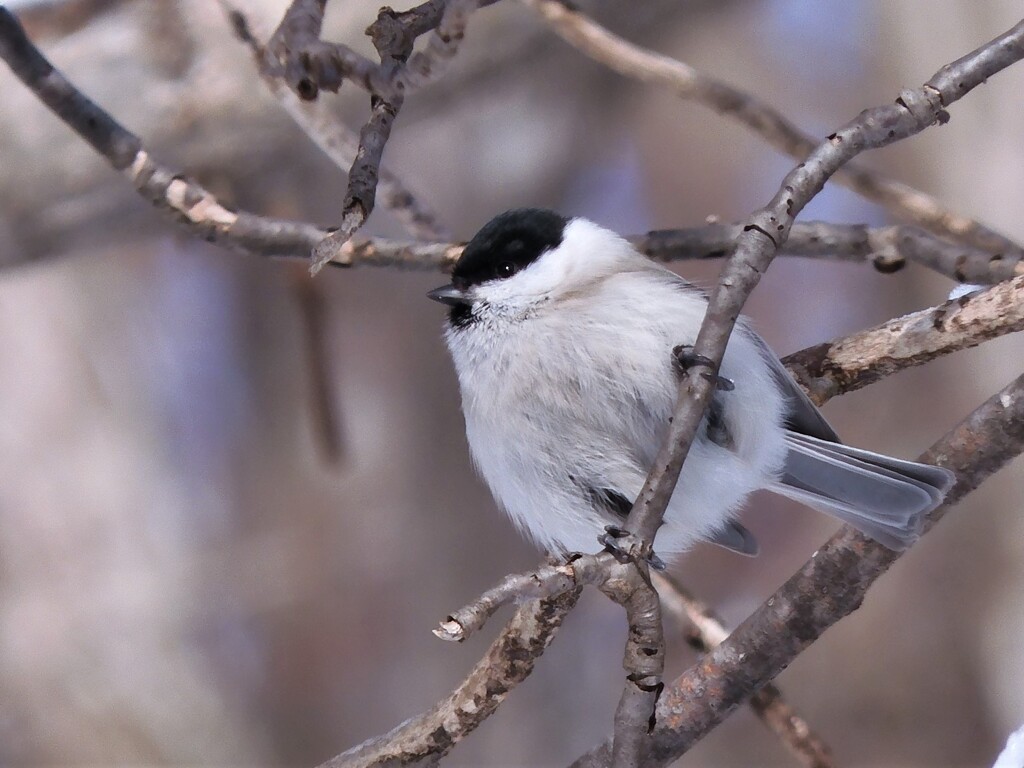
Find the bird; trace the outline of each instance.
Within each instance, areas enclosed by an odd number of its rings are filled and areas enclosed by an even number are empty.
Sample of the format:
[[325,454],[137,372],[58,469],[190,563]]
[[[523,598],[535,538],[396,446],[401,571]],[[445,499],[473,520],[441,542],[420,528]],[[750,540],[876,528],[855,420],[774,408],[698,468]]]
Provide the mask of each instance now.
[[[443,335],[457,374],[469,450],[476,468],[516,527],[550,554],[589,552],[624,524],[664,440],[676,402],[681,372],[694,363],[692,350],[709,302],[703,290],[637,251],[625,238],[589,220],[536,207],[503,212],[484,225],[465,247],[453,269],[450,283],[426,294],[449,308]],[[758,553],[757,540],[736,518],[750,493],[764,488],[840,519],[891,550],[902,551],[919,537],[924,516],[940,503],[955,481],[949,470],[844,445],[828,422],[745,317],[739,318],[716,375],[714,393],[686,459],[655,540],[658,553],[677,556],[704,540],[746,556]]]

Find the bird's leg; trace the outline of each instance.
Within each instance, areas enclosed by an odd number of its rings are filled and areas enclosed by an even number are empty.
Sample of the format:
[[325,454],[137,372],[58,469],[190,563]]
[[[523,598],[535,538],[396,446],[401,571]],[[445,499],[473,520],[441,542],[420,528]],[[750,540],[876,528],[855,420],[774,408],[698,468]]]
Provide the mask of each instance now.
[[[630,532],[615,525],[607,525],[604,533],[597,539],[611,555],[620,563],[625,563],[636,560],[640,557],[644,548],[643,542]],[[666,570],[667,564],[651,550],[644,558],[650,567],[656,570]]]
[[673,350],[673,358],[678,369],[682,374],[694,367],[703,367],[712,369],[699,374],[704,378],[714,383],[717,390],[727,392],[734,390],[735,386],[733,381],[717,374],[714,362],[705,356],[694,353],[692,345],[677,345]]

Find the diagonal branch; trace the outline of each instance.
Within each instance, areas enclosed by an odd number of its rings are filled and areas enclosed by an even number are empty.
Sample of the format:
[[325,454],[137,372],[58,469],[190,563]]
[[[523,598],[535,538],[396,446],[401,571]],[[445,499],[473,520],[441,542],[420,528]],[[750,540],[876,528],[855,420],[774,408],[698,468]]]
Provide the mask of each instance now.
[[[360,131],[358,148],[349,172],[348,187],[342,208],[342,215],[339,227],[315,247],[312,254],[311,274],[315,274],[332,259],[333,254],[362,226],[374,209],[381,161],[395,121],[404,101],[404,93],[397,89],[393,94],[386,96],[375,94],[371,99],[370,116]],[[410,55],[415,38],[409,35],[393,10],[385,7],[380,10],[376,21],[367,30],[380,57],[382,72],[389,77],[400,68]]]
[[[945,66],[921,88],[903,91],[893,104],[869,109],[828,138],[786,176],[774,199],[750,217],[709,301],[708,310],[694,346],[694,353],[720,364],[728,338],[746,300],[788,236],[795,218],[837,170],[863,151],[884,146],[913,135],[934,124],[949,120],[945,108],[988,78],[1024,57],[1024,21],[1009,31],[952,64]],[[679,398],[667,439],[654,462],[654,467],[629,517],[626,528],[638,538],[638,554],[648,553],[711,394],[711,381],[692,368],[680,383]]]
[[[642,564],[619,563],[607,552],[594,555],[581,555],[556,565],[545,565],[531,573],[506,576],[501,583],[450,616],[433,632],[442,639],[460,642],[479,630],[498,609],[511,603],[526,601],[464,682],[436,706],[390,732],[351,749],[324,764],[333,768],[355,768],[437,761],[494,712],[511,689],[526,677],[585,586],[594,586],[625,608],[630,627],[624,662],[630,684],[624,693],[617,719],[642,718],[631,731],[646,735],[653,724],[649,719],[659,692],[664,660],[659,601]],[[638,759],[640,743],[624,743],[620,749]],[[640,765],[636,760],[623,764]]]
[[[524,0],[527,4],[537,9],[560,36],[583,53],[623,75],[670,88],[680,98],[695,100],[723,116],[738,121],[778,150],[800,160],[810,154],[818,144],[817,139],[805,133],[780,112],[751,95],[704,74],[684,63],[633,44],[609,31],[562,0]],[[877,203],[901,218],[915,223],[936,234],[969,244],[981,250],[1018,262],[1024,257],[1024,250],[1016,243],[979,222],[945,208],[938,200],[920,191],[856,164],[850,164],[835,174],[836,181]]]
[[375,766],[434,764],[497,709],[512,689],[529,675],[536,661],[548,646],[568,613],[576,603],[581,592],[577,589],[571,589],[553,597],[529,600],[518,607],[514,615],[464,681],[452,693],[426,712],[407,721],[388,733],[372,739],[324,763],[320,768],[369,768]]
[[923,364],[950,353],[975,346],[995,337],[1024,330],[1024,275],[1010,281],[948,301],[941,305],[903,316],[850,336],[804,349],[785,358],[786,366],[819,405],[835,396],[859,389],[903,369]]
[[[845,526],[791,578],[720,645],[669,685],[658,708],[658,726],[652,737],[649,766],[666,765],[678,758],[755,692],[785,668],[829,627],[858,608],[871,585],[901,556]],[[920,457],[920,461],[949,468],[958,478],[944,505],[933,511],[926,522],[926,532],[954,505],[982,483],[985,479],[1024,451],[1024,376],[1020,377],[980,406]],[[593,768],[610,765],[610,744],[604,743],[572,763],[577,768]]]
[[[810,728],[807,722],[783,699],[781,691],[773,683],[768,683],[750,698],[749,705],[765,726],[774,733],[793,755],[807,768],[835,768],[830,749]],[[663,607],[686,627],[686,641],[698,652],[706,654],[726,640],[729,634],[719,618],[701,601],[680,584],[678,580],[664,572],[653,575]]]
[[[796,216],[839,168],[866,149],[884,146],[917,133],[934,124],[948,120],[945,108],[995,73],[1024,57],[1024,21],[1016,27],[956,62],[943,68],[920,89],[903,91],[894,104],[869,109],[831,136],[785,177],[779,193],[763,208],[753,214],[737,241],[737,249],[728,260],[712,295],[692,352],[699,359],[707,359],[715,369],[720,364],[728,339],[746,300],[784,242]],[[712,394],[712,377],[695,365],[681,378],[676,405],[666,438],[655,459],[652,468],[624,526],[630,537],[622,549],[638,560],[652,557],[654,540],[682,468]],[[629,727],[617,718],[612,745],[615,766],[619,764],[620,744]]]

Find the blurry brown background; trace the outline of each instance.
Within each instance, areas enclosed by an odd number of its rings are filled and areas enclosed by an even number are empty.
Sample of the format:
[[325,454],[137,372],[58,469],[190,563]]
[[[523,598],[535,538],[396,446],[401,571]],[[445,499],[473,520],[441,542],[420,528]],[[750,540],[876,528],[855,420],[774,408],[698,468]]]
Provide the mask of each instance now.
[[[325,298],[331,394],[344,444],[340,462],[326,461],[313,426],[307,332],[299,309],[304,265],[239,256],[193,241],[156,213],[4,70],[0,77],[0,264],[0,313],[0,764],[314,764],[423,710],[450,689],[478,657],[493,629],[461,646],[443,644],[429,633],[439,619],[508,572],[531,568],[539,554],[517,536],[470,469],[453,373],[440,338],[442,311],[422,294],[444,280],[437,274],[328,269],[315,284]],[[442,82],[409,98],[385,158],[462,239],[509,206],[548,205],[628,232],[740,218],[769,197],[791,161],[705,109],[611,74],[564,45],[527,9],[509,0],[473,15],[461,53]],[[1024,722],[1024,466],[1019,460],[976,493],[882,579],[859,612],[828,633],[781,677],[782,688],[847,766],[989,766],[1009,731]],[[78,29],[32,28],[45,51],[83,90],[144,138],[153,154],[197,177],[228,202],[254,211],[330,224],[339,213],[345,180],[269,98],[214,0],[127,0]],[[820,136],[987,40],[1017,21],[1018,2],[753,0],[623,3],[590,1],[582,5],[620,33],[757,93]],[[561,766],[608,733],[621,684],[622,615],[601,596],[587,595],[530,679],[448,759],[454,766]],[[865,159],[1018,239],[1024,239],[1024,68],[1018,65],[953,107],[951,123]],[[781,354],[944,300],[950,282],[915,267],[887,277],[866,267],[781,259],[747,307],[760,329]],[[899,376],[830,404],[826,413],[850,442],[910,458],[982,400],[1022,371],[1024,339],[1008,338]],[[751,561],[705,546],[674,569],[735,625],[809,556],[834,526],[822,516],[766,496],[744,518],[762,542],[763,555]],[[686,766],[791,765],[792,761],[747,711],[741,711],[679,762]],[[829,187],[804,217],[885,224],[885,213],[842,189]],[[374,2],[332,0],[329,36],[369,50],[360,33],[376,13]],[[366,96],[351,89],[332,101],[353,127],[365,118]],[[286,0],[251,0],[247,4],[263,27],[277,23]],[[380,209],[366,232],[401,237],[396,220]],[[692,662],[690,650],[672,637],[670,673]],[[718,266],[682,266],[684,275],[709,281]]]

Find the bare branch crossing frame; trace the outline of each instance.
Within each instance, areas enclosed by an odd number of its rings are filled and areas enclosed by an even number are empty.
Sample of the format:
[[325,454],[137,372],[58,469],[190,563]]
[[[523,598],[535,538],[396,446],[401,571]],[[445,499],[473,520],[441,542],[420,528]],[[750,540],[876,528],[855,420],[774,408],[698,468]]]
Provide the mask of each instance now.
[[[818,404],[901,370],[1024,328],[1024,249],[981,223],[950,211],[931,197],[851,163],[858,153],[906,138],[949,118],[945,108],[1024,55],[1024,22],[940,71],[920,88],[903,91],[894,103],[866,111],[819,144],[771,107],[684,64],[632,45],[559,0],[526,0],[567,42],[622,74],[665,86],[743,124],[777,148],[802,160],[784,179],[776,196],[745,222],[648,233],[631,238],[640,250],[660,260],[728,257],[694,351],[718,361],[743,304],[777,253],[868,262],[887,273],[913,261],[962,282],[989,283],[991,287],[790,356],[785,363]],[[660,602],[644,562],[709,396],[709,382],[695,374],[684,378],[669,438],[628,521],[635,561],[621,564],[606,554],[582,557],[508,579],[450,617],[435,631],[443,639],[458,640],[479,629],[503,605],[519,603],[514,615],[464,682],[428,712],[327,762],[330,767],[434,763],[494,711],[512,688],[529,674],[585,585],[596,586],[625,608],[631,630],[623,664],[628,672],[611,739],[580,758],[575,766],[646,766],[670,763],[746,699],[806,766],[829,766],[828,749],[781,699],[769,681],[827,628],[857,608],[866,591],[899,555],[845,528],[731,635],[684,589],[659,579]],[[472,12],[496,0],[429,0],[407,11],[381,10],[368,30],[381,63],[319,38],[326,0],[294,0],[265,47],[258,43],[240,12],[224,1],[239,37],[250,46],[263,79],[309,136],[341,165],[349,165],[349,187],[336,230],[233,210],[193,181],[158,163],[135,137],[55,70],[25,35],[14,15],[0,7],[0,55],[28,88],[133,183],[140,194],[200,237],[255,256],[315,257],[314,265],[449,269],[461,253],[432,212],[380,163],[405,95],[441,76],[458,49]],[[989,399],[923,455],[921,460],[950,468],[958,478],[948,503],[958,501],[1024,448],[1024,381],[1023,376]],[[912,225],[872,228],[816,222],[795,224],[798,213],[833,176]],[[707,655],[661,692],[664,654],[660,611],[663,604],[693,621],[693,636]],[[322,90],[336,91],[346,80],[371,93],[371,115],[357,137],[313,103]],[[419,243],[352,237],[373,210],[378,189]],[[430,34],[421,51],[413,50],[417,38]],[[946,513],[945,507],[933,512],[929,527]]]

